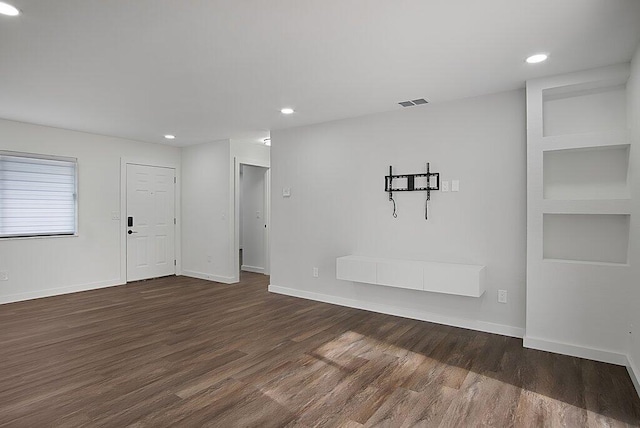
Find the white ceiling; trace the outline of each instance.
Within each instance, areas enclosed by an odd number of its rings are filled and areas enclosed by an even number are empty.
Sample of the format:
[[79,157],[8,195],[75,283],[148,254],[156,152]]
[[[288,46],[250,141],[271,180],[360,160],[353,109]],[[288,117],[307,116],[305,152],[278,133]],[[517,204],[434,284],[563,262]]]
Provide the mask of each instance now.
[[[640,1],[634,0],[158,0],[5,0],[23,11],[19,18],[0,17],[0,117],[144,141],[184,145],[226,138],[257,139],[267,136],[270,130],[402,108],[396,102],[423,97],[436,102],[524,87],[525,79],[629,61],[640,36]],[[532,66],[524,63],[525,56],[542,50],[552,53],[547,63]],[[283,116],[278,111],[286,105],[297,109],[295,115]],[[168,132],[178,136],[171,143],[161,137]]]

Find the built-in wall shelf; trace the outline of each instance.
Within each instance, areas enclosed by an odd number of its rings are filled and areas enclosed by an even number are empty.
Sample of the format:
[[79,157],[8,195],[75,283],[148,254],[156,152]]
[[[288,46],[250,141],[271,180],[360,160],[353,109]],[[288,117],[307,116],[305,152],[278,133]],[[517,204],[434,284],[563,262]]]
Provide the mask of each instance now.
[[632,139],[627,114],[627,95],[626,86],[630,73],[629,64],[620,64],[601,68],[529,80],[526,85],[527,107],[527,265],[526,328],[528,337],[544,338],[549,343],[569,343],[596,356],[604,349],[623,349],[628,338],[625,333],[627,321],[618,314],[627,297],[625,293],[630,279],[629,253],[629,237],[632,206],[629,178],[629,163]]
[[543,259],[568,260],[590,262],[628,264],[628,251],[630,216],[618,214],[543,214]]
[[390,259],[351,255],[337,258],[336,263],[336,279],[400,288],[473,297],[480,297],[485,291],[485,266],[408,260]]
[[626,99],[625,80],[620,79],[619,81],[606,81],[585,83],[549,88],[542,90],[543,112],[543,136],[565,135],[626,129]]
[[543,201],[542,210],[544,214],[622,214],[627,215],[631,214],[631,199],[593,200],[553,200],[547,199]]
[[545,262],[561,264],[569,264],[588,266],[594,266],[618,268],[622,267],[627,268],[631,266],[627,263],[600,262],[584,261],[576,260],[556,259],[546,258],[542,260]]
[[622,129],[594,132],[589,132],[574,134],[545,137],[541,138],[538,144],[539,148],[543,151],[556,150],[564,150],[602,147],[628,145],[630,144],[630,140],[629,129]]
[[628,181],[629,145],[615,145],[611,146],[543,151],[543,199],[578,200],[628,199],[630,195]]

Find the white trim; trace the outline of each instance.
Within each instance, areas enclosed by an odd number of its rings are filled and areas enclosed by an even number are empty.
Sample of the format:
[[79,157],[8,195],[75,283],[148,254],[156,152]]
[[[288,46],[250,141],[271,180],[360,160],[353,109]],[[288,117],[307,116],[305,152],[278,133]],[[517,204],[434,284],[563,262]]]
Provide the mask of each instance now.
[[86,291],[122,285],[126,284],[119,279],[112,279],[114,280],[101,281],[92,283],[47,289],[24,293],[13,294],[5,296],[0,296],[0,304],[5,304],[54,296]]
[[176,261],[175,272],[177,276],[182,274],[181,255],[181,175],[180,162],[167,162],[169,163],[142,160],[135,158],[121,157],[120,180],[120,281],[125,284],[127,280],[127,272],[126,265],[127,261],[126,246],[127,214],[126,207],[126,193],[127,179],[126,172],[128,164],[150,166],[173,169],[176,179],[174,195],[174,213],[176,220],[175,229],[174,256]]
[[266,226],[264,230],[264,242],[265,260],[264,258],[265,267],[263,273],[266,275],[270,275],[271,258],[270,251],[270,244],[271,240],[270,236],[271,220],[271,169],[268,168],[264,177],[264,218]]
[[300,290],[277,286],[270,283],[269,288],[269,292],[318,301],[348,307],[396,316],[441,324],[518,338],[522,338],[524,334],[524,329],[517,327],[483,321],[461,318],[441,315],[412,309],[396,307],[389,305],[356,300]]
[[632,359],[631,355],[627,355],[627,370],[639,397],[640,395],[640,372],[635,364],[634,360]]
[[183,270],[181,275],[183,276],[215,282],[227,284],[232,284],[237,282],[234,277],[228,277],[211,274],[204,273],[200,272],[187,270]]
[[63,156],[51,155],[36,153],[21,152],[15,151],[4,150],[0,150],[0,155],[4,155],[9,156],[30,158],[34,159],[47,160],[59,161],[70,162],[77,164],[78,162],[76,157],[67,157]]
[[241,268],[242,271],[264,274],[265,273],[265,269],[261,267],[258,267],[246,265],[242,265]]
[[535,349],[545,351],[603,362],[617,365],[626,366],[628,361],[627,356],[623,354],[611,351],[570,344],[561,343],[539,338],[525,336],[523,342],[525,348]]

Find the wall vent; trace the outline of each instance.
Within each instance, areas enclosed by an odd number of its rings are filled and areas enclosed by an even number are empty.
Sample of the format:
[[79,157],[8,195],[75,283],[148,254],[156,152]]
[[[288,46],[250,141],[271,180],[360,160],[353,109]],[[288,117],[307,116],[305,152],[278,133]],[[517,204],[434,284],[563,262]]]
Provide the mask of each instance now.
[[426,99],[422,98],[420,99],[415,99],[417,100],[399,102],[400,105],[404,107],[410,107],[418,105],[427,104],[428,104],[428,101]]

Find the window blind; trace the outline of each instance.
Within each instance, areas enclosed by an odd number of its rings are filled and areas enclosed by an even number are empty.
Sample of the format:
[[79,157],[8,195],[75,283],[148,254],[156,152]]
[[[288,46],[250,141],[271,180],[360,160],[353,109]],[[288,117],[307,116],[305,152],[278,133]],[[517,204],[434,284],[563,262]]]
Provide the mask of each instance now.
[[65,158],[0,151],[0,238],[15,237],[74,235],[77,231],[77,160],[73,158]]

